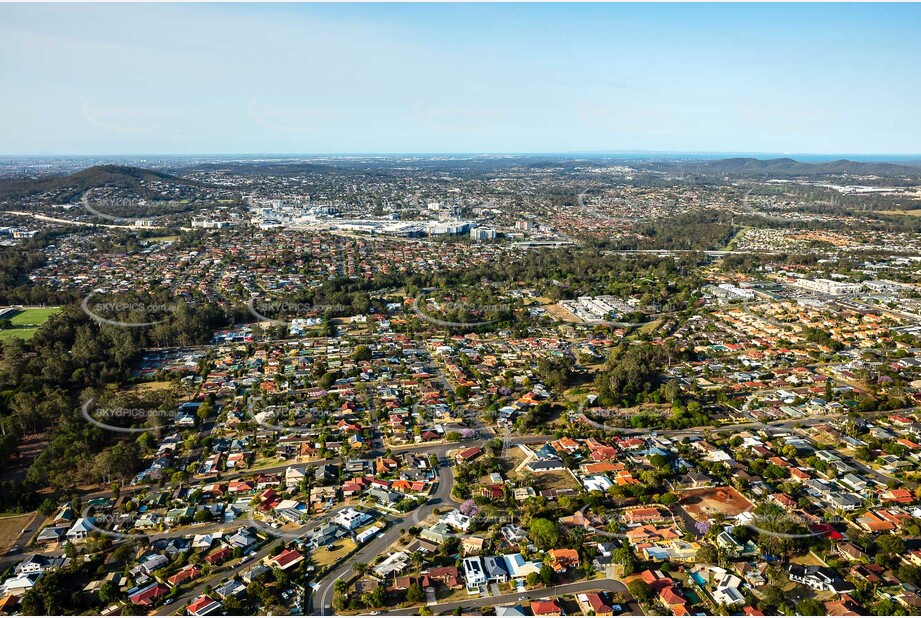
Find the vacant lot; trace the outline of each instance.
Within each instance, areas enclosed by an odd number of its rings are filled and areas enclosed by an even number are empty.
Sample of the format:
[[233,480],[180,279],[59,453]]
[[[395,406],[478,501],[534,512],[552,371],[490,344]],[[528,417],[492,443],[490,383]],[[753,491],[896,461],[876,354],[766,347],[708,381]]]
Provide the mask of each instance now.
[[894,210],[878,211],[879,214],[890,215],[896,215],[917,217],[921,217],[921,209],[913,209],[911,210]]
[[533,475],[534,481],[534,487],[537,491],[556,489],[580,489],[579,485],[570,473],[566,471],[554,471],[552,472],[542,472]]
[[22,531],[29,523],[36,514],[26,514],[22,515],[0,518],[0,553],[5,553],[16,543]]
[[314,550],[311,555],[312,560],[318,569],[335,564],[338,564],[356,548],[356,544],[352,539],[342,539],[327,547]]
[[558,304],[553,304],[551,305],[546,305],[543,307],[547,313],[562,321],[576,323],[582,322],[579,318]]
[[688,490],[680,493],[679,505],[695,520],[704,521],[711,519],[718,514],[722,514],[727,517],[733,517],[741,513],[753,509],[753,504],[732,487],[719,487]]

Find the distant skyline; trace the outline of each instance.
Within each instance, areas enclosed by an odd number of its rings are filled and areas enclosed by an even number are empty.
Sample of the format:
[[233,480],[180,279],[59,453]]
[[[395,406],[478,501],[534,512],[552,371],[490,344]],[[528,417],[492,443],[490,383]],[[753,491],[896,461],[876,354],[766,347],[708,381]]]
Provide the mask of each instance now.
[[921,6],[914,4],[293,4],[271,5],[236,4],[44,5],[2,4],[0,14],[0,155],[99,156],[114,155],[458,153],[662,153],[853,154],[916,157],[921,151],[921,80],[916,79],[921,50]]

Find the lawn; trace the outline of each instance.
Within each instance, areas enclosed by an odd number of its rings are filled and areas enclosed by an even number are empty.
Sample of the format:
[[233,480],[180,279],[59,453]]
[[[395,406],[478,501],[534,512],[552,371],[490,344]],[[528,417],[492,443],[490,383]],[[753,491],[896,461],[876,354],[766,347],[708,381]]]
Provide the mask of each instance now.
[[921,209],[912,209],[910,210],[892,210],[878,211],[878,214],[893,215],[906,216],[917,217],[921,217]]
[[0,341],[16,337],[21,339],[28,340],[32,338],[39,327],[52,316],[62,310],[58,307],[36,307],[34,308],[26,308],[15,312],[9,319],[10,324],[14,327],[10,329],[0,330]]
[[60,307],[39,307],[37,308],[27,308],[20,311],[13,316],[10,321],[16,327],[39,326],[48,320],[52,316],[60,312]]
[[327,548],[319,548],[314,550],[311,555],[311,559],[316,566],[318,570],[331,565],[338,564],[356,548],[356,544],[353,540],[345,538],[338,541]]
[[0,342],[7,339],[18,338],[28,340],[32,338],[38,329],[36,328],[13,328],[15,329],[0,330]]

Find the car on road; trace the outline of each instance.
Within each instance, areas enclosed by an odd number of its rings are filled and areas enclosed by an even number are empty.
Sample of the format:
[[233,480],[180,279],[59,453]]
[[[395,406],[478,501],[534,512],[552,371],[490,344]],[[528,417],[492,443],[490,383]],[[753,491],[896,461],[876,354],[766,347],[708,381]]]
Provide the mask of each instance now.
[[173,603],[176,599],[174,598],[168,598],[164,603],[164,605],[169,605]]

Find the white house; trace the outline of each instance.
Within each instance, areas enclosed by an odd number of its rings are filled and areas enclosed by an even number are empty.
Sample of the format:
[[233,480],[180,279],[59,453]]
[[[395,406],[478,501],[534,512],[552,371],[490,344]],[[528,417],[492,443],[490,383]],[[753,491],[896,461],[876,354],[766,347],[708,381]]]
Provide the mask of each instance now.
[[365,523],[372,520],[372,517],[366,513],[357,510],[353,508],[348,508],[339,512],[332,522],[341,526],[347,530],[353,530],[359,527]]
[[594,491],[606,492],[613,484],[605,475],[595,475],[593,476],[583,478],[583,486],[585,490],[589,492]]
[[464,576],[465,576],[467,591],[474,592],[478,591],[480,586],[487,583],[487,577],[481,560],[479,556],[470,556],[463,559]]
[[727,573],[721,577],[712,593],[713,598],[716,603],[730,606],[744,604],[746,599],[740,590],[741,582],[740,577]]
[[455,509],[443,516],[441,521],[450,526],[456,529],[466,532],[470,526],[471,520],[468,516],[463,515],[459,510]]
[[85,539],[94,528],[94,518],[84,518],[80,517],[68,531],[65,536],[72,542],[81,541]]
[[32,588],[37,581],[41,577],[41,573],[29,573],[27,574],[21,574],[10,578],[4,581],[2,585],[2,592],[3,596],[14,595],[21,598],[28,590]]

